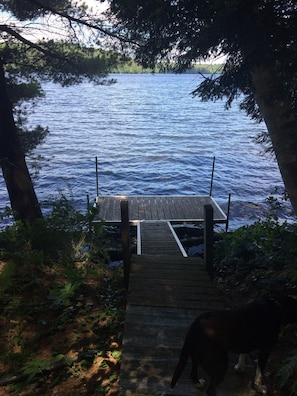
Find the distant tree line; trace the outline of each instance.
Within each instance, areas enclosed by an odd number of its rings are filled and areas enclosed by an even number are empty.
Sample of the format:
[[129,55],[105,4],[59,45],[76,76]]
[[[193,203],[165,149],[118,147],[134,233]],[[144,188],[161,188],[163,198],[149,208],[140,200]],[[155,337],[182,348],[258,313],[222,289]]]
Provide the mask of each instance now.
[[[169,64],[161,64],[163,63],[158,64],[153,68],[147,68],[132,59],[126,58],[122,62],[118,62],[117,66],[111,69],[111,73],[127,73],[131,74],[152,73],[152,72],[159,73],[176,73],[177,68],[175,64],[167,65]],[[220,73],[223,69],[224,64],[217,64],[205,63],[203,64],[196,64],[183,71],[183,73],[192,74],[198,74],[196,73],[205,74],[215,74]]]

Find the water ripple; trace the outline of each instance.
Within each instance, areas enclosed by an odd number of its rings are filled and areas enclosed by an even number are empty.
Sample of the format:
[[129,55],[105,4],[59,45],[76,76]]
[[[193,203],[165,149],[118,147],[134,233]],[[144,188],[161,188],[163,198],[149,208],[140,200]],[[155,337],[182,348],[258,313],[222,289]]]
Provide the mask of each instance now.
[[[42,200],[52,194],[58,195],[59,191],[72,192],[74,200],[79,208],[84,208],[87,194],[94,198],[96,193],[95,166],[95,156],[98,156],[100,193],[105,194],[172,194],[177,195],[207,194],[209,190],[212,162],[212,158],[216,155],[216,164],[213,195],[220,202],[225,203],[230,192],[236,209],[236,202],[261,205],[276,186],[283,187],[279,171],[275,161],[262,156],[260,147],[251,139],[266,128],[250,121],[235,105],[228,111],[224,111],[224,102],[200,102],[198,98],[192,98],[191,93],[201,80],[202,76],[184,75],[117,75],[118,83],[111,86],[95,86],[89,83],[66,88],[49,83],[43,85],[47,97],[39,102],[35,113],[30,116],[31,125],[39,124],[49,127],[51,132],[45,143],[36,150],[37,155],[42,154],[46,159],[42,165],[39,179],[35,183],[37,195]],[[1,208],[8,203],[7,193],[1,180]]]

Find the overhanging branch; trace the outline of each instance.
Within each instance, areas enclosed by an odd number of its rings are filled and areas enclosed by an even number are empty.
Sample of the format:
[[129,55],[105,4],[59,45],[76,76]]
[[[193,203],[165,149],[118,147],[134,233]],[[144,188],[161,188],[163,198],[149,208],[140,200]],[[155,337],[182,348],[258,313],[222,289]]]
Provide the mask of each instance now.
[[99,20],[93,19],[93,22],[90,22],[84,19],[76,17],[65,12],[56,10],[55,8],[48,6],[37,0],[26,0],[42,9],[60,17],[66,19],[70,22],[74,22],[78,24],[95,30],[104,34],[105,35],[127,43],[135,45],[139,45],[138,43],[127,38],[123,36],[117,34],[108,29],[104,28],[100,26],[101,21]]

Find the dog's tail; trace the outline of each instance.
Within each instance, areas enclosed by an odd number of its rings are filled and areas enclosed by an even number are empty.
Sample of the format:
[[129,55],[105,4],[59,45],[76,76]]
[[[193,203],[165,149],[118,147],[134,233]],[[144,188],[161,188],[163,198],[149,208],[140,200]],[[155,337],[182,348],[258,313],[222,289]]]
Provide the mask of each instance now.
[[178,381],[186,365],[190,354],[189,353],[189,346],[186,337],[183,347],[181,351],[179,360],[176,367],[171,381],[170,388],[173,389]]

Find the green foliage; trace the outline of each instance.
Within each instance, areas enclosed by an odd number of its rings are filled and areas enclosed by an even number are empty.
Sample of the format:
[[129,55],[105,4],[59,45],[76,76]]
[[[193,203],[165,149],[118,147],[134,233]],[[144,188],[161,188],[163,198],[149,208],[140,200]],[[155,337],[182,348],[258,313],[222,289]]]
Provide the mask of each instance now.
[[60,287],[56,285],[51,289],[48,297],[52,302],[54,308],[68,307],[70,306],[72,302],[71,297],[72,299],[79,285],[77,284],[72,284],[71,282],[67,282],[64,286],[65,287]]
[[0,296],[1,294],[1,290],[8,287],[8,288],[12,286],[14,279],[16,270],[15,265],[16,264],[12,261],[8,261],[4,267],[2,268],[0,278]]
[[71,7],[71,2],[68,0],[56,0],[44,1],[43,3],[45,7],[40,7],[38,1],[36,5],[34,2],[24,0],[21,2],[17,0],[2,0],[1,5],[3,11],[8,11],[12,13],[17,19],[21,20],[35,19],[39,17],[45,16],[48,12],[46,7],[56,7],[61,10]]
[[43,373],[43,371],[47,370],[54,364],[64,359],[64,355],[60,354],[53,358],[48,360],[33,359],[25,363],[22,370],[23,373],[28,375],[27,380],[27,382],[31,382],[35,376],[36,377],[38,375]]
[[[44,128],[39,125],[33,129],[28,130],[28,129],[19,125],[18,128],[21,145],[23,150],[26,155],[32,155],[33,150],[42,143],[45,139],[49,132],[49,128]],[[36,161],[35,157],[32,158]]]
[[[13,106],[14,118],[23,151],[27,155],[32,155],[32,151],[40,144],[44,141],[49,132],[48,128],[39,125],[32,129],[27,127],[27,115],[33,112],[35,103],[36,100],[44,96],[40,83],[36,79],[35,77],[29,77],[26,82],[12,72],[8,74],[7,81],[7,87],[10,99]],[[0,54],[4,51],[0,44]]]
[[[13,106],[14,117],[21,141],[22,147],[25,153],[26,154],[30,154],[34,148],[44,140],[49,131],[39,125],[33,130],[26,128],[27,120],[27,114],[33,112],[35,101],[43,97],[44,93],[40,83],[37,79],[36,74],[28,75],[21,75],[27,73],[22,70],[21,63],[21,58],[20,54],[23,50],[21,46],[18,46],[12,43],[0,43],[0,51],[3,61],[6,65],[6,74],[7,88],[10,100]],[[14,59],[15,53],[19,53],[19,59]]]
[[251,225],[242,227],[230,233],[222,234],[222,239],[217,245],[215,251],[215,257],[217,277],[226,287],[231,289],[237,286],[250,292],[255,295],[284,292],[296,293],[297,267],[297,247],[296,243],[297,233],[297,223],[290,224],[286,222],[281,223],[278,218],[277,214],[280,208],[281,203],[273,197],[269,197],[267,201],[272,206],[266,218],[257,221]]
[[224,65],[225,64],[195,64],[192,69],[191,69],[187,72],[206,74],[218,74],[222,73]]
[[27,49],[26,56],[31,68],[42,80],[50,80],[64,86],[81,83],[87,79],[98,84],[109,84],[115,82],[111,79],[106,79],[107,74],[117,63],[118,56],[112,52],[100,50],[78,44],[60,41],[49,40],[45,43],[39,43],[46,52],[46,56],[40,58],[40,53],[39,49],[33,48]]
[[[62,85],[78,84],[87,79],[98,84],[108,84],[114,81],[106,78],[108,72],[115,67],[120,60],[119,55],[111,51],[95,49],[94,47],[86,46],[73,42],[54,40],[47,40],[37,44],[23,43],[12,41],[7,41],[0,44],[0,50],[7,73],[8,88],[11,95],[11,101],[14,103],[18,102],[20,97],[22,101],[32,100],[43,95],[40,85],[40,81],[45,80],[49,80]],[[43,56],[39,56],[42,52]]]
[[[93,225],[92,221],[96,215],[96,209],[91,207],[85,215],[76,210],[68,199],[63,194],[57,202],[45,202],[44,205],[48,212],[44,219],[38,219],[31,225],[20,222],[16,222],[5,230],[0,233],[0,258],[12,254],[15,258],[19,257],[23,264],[29,262],[32,264],[37,264],[45,260],[57,259],[64,260],[82,259],[87,256],[96,252],[99,261],[107,259],[104,250],[104,245],[102,223],[98,222]],[[9,215],[8,211],[2,216]],[[95,250],[95,241],[97,245]]]
[[[139,63],[132,59],[128,57],[118,57],[118,61],[116,66],[111,68],[110,72],[113,73],[141,74],[144,73],[174,73],[178,68],[178,66],[174,64],[169,65],[160,63],[153,69],[144,67]],[[185,71],[189,73],[196,74],[194,73],[208,74],[221,73],[222,69],[223,69],[223,65],[213,64],[197,64]]]
[[[47,214],[44,219],[38,219],[32,225],[21,222],[15,222],[10,226],[0,232],[0,259],[12,258],[14,262],[11,266],[18,264],[27,265],[25,264],[35,265],[59,259],[69,261],[80,259],[85,259],[94,254],[92,250],[96,244],[96,253],[98,261],[106,262],[107,257],[104,251],[104,242],[103,223],[99,221],[92,223],[97,214],[97,209],[92,207],[88,208],[87,213],[83,214],[76,210],[68,199],[62,194],[60,199],[54,202],[46,201],[43,206],[47,209]],[[1,216],[3,220],[7,215],[10,219],[11,212],[8,207]],[[5,273],[11,273],[8,265]]]
[[284,360],[282,364],[277,373],[277,380],[278,384],[281,389],[286,388],[289,392],[289,396],[296,396],[297,394],[297,384],[296,380],[297,376],[297,356],[296,354],[291,357]]
[[[92,246],[98,242],[104,251],[104,235],[101,223],[91,224],[97,212],[90,207],[85,215],[77,212],[63,195],[58,202],[54,203],[44,220],[37,220],[31,227],[18,222],[0,232],[0,313],[2,337],[7,340],[8,345],[3,347],[0,354],[0,361],[6,372],[3,377],[26,377],[26,381],[10,385],[10,391],[14,394],[20,394],[31,384],[40,389],[36,394],[46,394],[45,390],[71,377],[83,378],[87,370],[93,370],[92,365],[97,366],[96,357],[100,357],[107,364],[105,368],[110,384],[101,388],[111,388],[117,376],[111,371],[111,366],[116,369],[116,361],[120,359],[121,353],[119,348],[122,334],[123,316],[125,297],[122,273],[114,271],[112,274],[106,269],[104,253],[99,258],[99,248],[93,254]],[[53,377],[48,375],[55,366],[59,368]],[[47,375],[47,381],[40,381],[40,377]],[[89,257],[96,257],[96,262],[90,262]],[[101,385],[96,380],[96,387]]]

